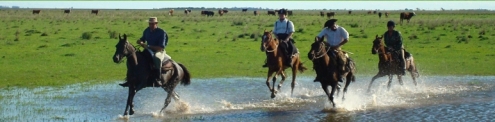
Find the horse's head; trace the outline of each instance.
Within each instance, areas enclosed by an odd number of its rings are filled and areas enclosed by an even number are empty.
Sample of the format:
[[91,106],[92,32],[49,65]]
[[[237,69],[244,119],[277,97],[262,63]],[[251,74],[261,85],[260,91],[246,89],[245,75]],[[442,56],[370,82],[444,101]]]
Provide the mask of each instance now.
[[324,56],[326,56],[327,52],[328,49],[325,49],[325,45],[327,44],[324,40],[323,42],[323,38],[321,38],[315,37],[315,39],[314,43],[311,44],[311,48],[308,54],[308,58],[311,60],[314,60],[320,58]]
[[115,63],[119,63],[122,62],[124,57],[132,53],[133,49],[134,49],[132,45],[127,41],[127,37],[125,33],[123,36],[123,39],[119,33],[119,40],[116,46],[116,50],[114,56],[113,55],[113,60]]
[[262,38],[261,47],[261,51],[272,52],[276,50],[278,45],[278,41],[272,37],[272,30],[268,31],[264,30],[263,36],[260,38]]
[[373,42],[372,50],[372,54],[376,54],[381,47],[383,47],[382,41],[383,37],[384,36],[378,37],[380,36],[376,35],[375,40]]

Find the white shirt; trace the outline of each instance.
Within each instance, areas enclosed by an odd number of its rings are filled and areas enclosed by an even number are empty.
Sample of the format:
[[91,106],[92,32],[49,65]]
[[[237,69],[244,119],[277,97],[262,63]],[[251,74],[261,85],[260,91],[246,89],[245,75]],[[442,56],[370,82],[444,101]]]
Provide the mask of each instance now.
[[286,27],[289,20],[287,18],[282,21],[279,20],[281,19],[277,19],[277,20],[274,25],[273,33],[276,34],[286,33],[287,34],[295,32],[294,26],[292,21],[288,25],[288,27]]
[[330,45],[331,46],[337,46],[345,39],[349,39],[349,34],[343,27],[337,26],[337,30],[336,31],[332,31],[331,29],[326,27],[322,30],[321,31],[318,35],[319,38],[326,36],[327,41]]

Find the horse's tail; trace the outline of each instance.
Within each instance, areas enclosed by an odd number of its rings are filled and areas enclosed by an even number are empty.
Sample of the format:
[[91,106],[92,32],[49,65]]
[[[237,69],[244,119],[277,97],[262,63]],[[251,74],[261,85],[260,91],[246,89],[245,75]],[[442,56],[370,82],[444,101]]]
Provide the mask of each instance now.
[[304,66],[303,67],[303,63],[299,62],[298,66],[299,68],[298,69],[300,73],[302,73],[306,70],[308,69]]
[[189,85],[190,83],[191,78],[190,80],[191,77],[189,71],[187,69],[183,64],[179,63],[178,64],[182,69],[184,73],[184,77],[182,79],[181,84],[185,86]]

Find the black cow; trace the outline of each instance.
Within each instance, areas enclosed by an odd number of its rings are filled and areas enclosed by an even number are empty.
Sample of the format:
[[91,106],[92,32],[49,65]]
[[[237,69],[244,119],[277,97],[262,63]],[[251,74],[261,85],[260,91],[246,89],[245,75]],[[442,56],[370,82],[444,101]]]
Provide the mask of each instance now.
[[214,16],[214,12],[212,11],[201,11],[201,15],[212,16]]
[[32,14],[38,14],[42,11],[40,10],[34,10],[33,9]]
[[268,15],[274,15],[275,17],[275,13],[277,12],[273,11],[268,11]]
[[99,10],[93,10],[92,9],[91,14],[95,14],[98,15]]

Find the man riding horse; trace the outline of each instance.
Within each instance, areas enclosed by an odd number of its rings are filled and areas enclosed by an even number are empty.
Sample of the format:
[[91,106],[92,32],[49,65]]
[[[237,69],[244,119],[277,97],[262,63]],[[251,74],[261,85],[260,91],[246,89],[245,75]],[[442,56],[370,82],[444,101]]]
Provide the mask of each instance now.
[[383,38],[384,36],[384,42],[386,46],[388,51],[395,52],[391,54],[395,57],[399,57],[398,59],[400,66],[399,64],[400,69],[399,70],[401,75],[404,75],[405,73],[406,67],[406,63],[404,55],[403,39],[400,32],[394,29],[395,27],[395,22],[391,20],[387,22],[387,24],[388,30],[384,33]]
[[[157,17],[150,17],[149,20],[149,27],[146,28],[143,33],[142,37],[138,40],[137,39],[137,44],[141,45],[143,47],[151,54],[154,65],[153,67],[154,67],[156,75],[156,83],[159,87],[160,86],[162,85],[161,81],[162,77],[162,65],[163,61],[167,61],[172,58],[170,56],[166,54],[165,47],[167,46],[168,40],[168,36],[166,32],[161,28],[157,27],[158,23]],[[125,87],[129,85],[129,82],[124,83],[118,85]],[[167,63],[165,67],[171,67],[172,63]],[[147,44],[144,43],[147,42]]]
[[[346,66],[348,59],[346,58],[348,58],[341,49],[342,46],[348,42],[349,37],[349,33],[342,27],[337,25],[336,23],[337,19],[331,19],[327,21],[326,22],[322,31],[316,36],[320,39],[324,38],[325,36],[327,40],[326,47],[330,46],[330,51],[327,52],[327,55],[330,55],[332,61],[337,63],[336,70],[334,69],[328,69],[331,71],[337,71],[338,73],[337,77],[338,77],[339,82],[343,82],[344,80],[342,79],[346,76],[343,76],[346,71],[347,73],[350,69]],[[317,75],[314,81],[319,82],[321,78]]]
[[[289,67],[291,67],[292,61],[292,56],[297,52],[297,48],[294,45],[295,42],[292,38],[293,33],[295,32],[294,25],[291,21],[287,19],[287,10],[283,9],[278,10],[279,18],[276,22],[275,21],[273,32],[276,36],[277,40],[279,40],[280,44],[280,47],[286,56],[287,58],[285,65]],[[268,67],[266,61],[263,67]]]

